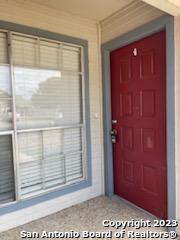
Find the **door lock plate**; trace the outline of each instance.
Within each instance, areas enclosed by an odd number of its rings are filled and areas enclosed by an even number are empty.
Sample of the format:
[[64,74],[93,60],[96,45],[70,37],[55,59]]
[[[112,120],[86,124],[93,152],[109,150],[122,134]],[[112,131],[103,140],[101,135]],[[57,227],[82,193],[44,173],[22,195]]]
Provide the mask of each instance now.
[[117,130],[116,129],[112,129],[111,132],[111,139],[112,143],[116,143],[117,141]]

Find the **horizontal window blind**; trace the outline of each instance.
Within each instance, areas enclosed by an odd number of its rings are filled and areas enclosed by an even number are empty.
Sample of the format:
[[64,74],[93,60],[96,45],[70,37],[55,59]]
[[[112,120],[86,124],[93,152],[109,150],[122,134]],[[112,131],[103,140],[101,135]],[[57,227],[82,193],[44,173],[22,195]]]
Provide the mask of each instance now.
[[8,50],[7,46],[8,48],[7,37],[7,33],[1,32],[0,33],[0,64],[8,64],[8,52],[7,48]]
[[41,189],[42,179],[42,169],[41,165],[42,155],[42,142],[41,135],[38,131],[38,133],[31,133],[25,134],[27,133],[19,134],[18,137],[19,157],[19,165],[20,163],[19,171],[20,175],[21,193],[22,195],[28,193],[39,190]]
[[[82,181],[86,177],[85,162],[85,126],[83,114],[83,84],[82,55],[82,48],[75,45],[34,36],[30,36],[13,32],[0,32],[0,130],[4,135],[0,139],[0,204],[15,200],[15,195],[20,199],[33,196],[56,187],[68,185],[78,181]],[[17,157],[16,162],[13,164],[13,156]],[[12,155],[15,148],[17,154]],[[14,169],[14,164],[18,165]],[[13,173],[16,168],[16,174]]]
[[76,47],[72,47],[65,45],[63,45],[62,61],[63,69],[65,70],[69,70],[77,72],[80,72],[81,70],[81,60],[80,49]]
[[77,72],[81,72],[81,51],[80,47],[72,46],[62,43],[58,43],[50,41],[35,39],[37,38],[25,37],[13,34],[12,42],[13,60],[14,65],[24,67],[38,67],[46,69],[63,70]]
[[36,67],[38,64],[38,48],[37,39],[28,37],[24,37],[17,35],[12,34],[12,50],[13,64],[19,66],[23,66]]
[[70,181],[79,178],[83,177],[83,165],[82,142],[82,129],[78,128],[74,128],[72,129],[68,129],[65,131],[64,132],[64,150],[66,157],[66,177],[67,181]]
[[53,130],[49,130],[30,133],[24,133],[18,134],[20,167],[21,194],[24,195],[41,190],[46,189],[67,183],[78,178],[82,178],[83,174],[82,161],[83,161],[82,154],[82,136],[81,129],[77,128],[71,128],[73,129]]
[[15,197],[14,183],[13,162],[12,143],[11,136],[0,136],[0,204],[5,203],[7,203],[13,201]]
[[48,42],[46,41],[40,41],[40,67],[50,69],[58,69],[62,68],[61,54],[60,45],[60,44]]

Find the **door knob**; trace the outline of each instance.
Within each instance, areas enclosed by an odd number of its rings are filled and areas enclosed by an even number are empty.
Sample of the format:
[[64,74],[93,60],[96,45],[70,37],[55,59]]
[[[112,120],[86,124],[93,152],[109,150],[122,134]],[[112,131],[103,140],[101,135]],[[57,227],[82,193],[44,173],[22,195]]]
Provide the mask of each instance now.
[[111,139],[112,143],[116,143],[117,141],[117,130],[116,129],[112,129],[111,132]]

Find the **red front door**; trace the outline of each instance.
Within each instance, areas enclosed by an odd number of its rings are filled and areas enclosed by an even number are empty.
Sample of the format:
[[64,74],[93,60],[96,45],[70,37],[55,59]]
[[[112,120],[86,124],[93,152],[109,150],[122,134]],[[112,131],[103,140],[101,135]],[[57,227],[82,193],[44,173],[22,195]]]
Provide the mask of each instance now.
[[144,209],[165,220],[167,216],[167,198],[166,194],[167,190],[166,171],[166,75],[165,36],[165,31],[163,31],[116,50],[111,53],[111,72],[112,120],[117,120],[112,124],[112,128],[117,130],[117,141],[113,144],[114,174],[114,193],[126,199]]

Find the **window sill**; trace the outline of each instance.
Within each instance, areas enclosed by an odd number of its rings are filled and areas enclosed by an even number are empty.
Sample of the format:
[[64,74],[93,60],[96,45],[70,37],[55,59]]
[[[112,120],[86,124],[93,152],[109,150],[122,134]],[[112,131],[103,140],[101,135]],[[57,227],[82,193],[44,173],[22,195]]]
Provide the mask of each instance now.
[[75,192],[91,186],[92,184],[91,180],[79,180],[78,178],[78,181],[69,183],[66,185],[62,185],[64,186],[54,188],[42,193],[38,193],[40,194],[35,196],[30,196],[27,198],[22,199],[18,201],[15,201],[10,203],[6,203],[0,206],[0,216],[16,211],[41,203],[46,201],[51,200],[58,197],[63,196],[67,194]]

